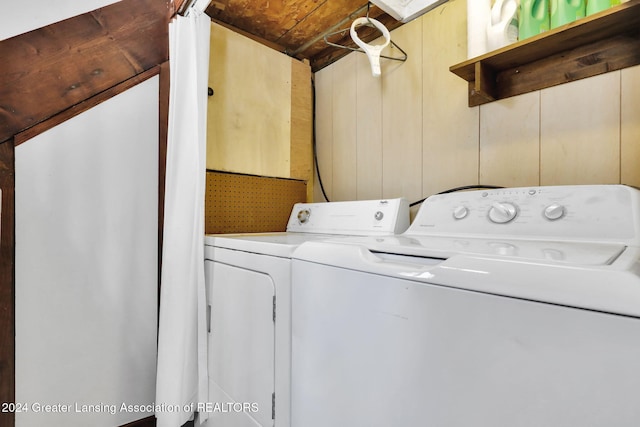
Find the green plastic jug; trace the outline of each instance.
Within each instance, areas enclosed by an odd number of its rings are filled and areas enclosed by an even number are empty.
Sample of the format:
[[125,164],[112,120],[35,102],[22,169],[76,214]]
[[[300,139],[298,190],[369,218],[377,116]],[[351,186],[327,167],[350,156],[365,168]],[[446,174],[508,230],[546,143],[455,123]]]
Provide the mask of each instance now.
[[581,18],[585,17],[586,9],[586,4],[585,0],[550,0],[550,7],[551,13],[550,22],[550,26],[552,29],[574,21]]
[[613,6],[620,4],[620,0],[587,0],[586,10],[586,14],[589,15],[599,12]]
[[523,40],[549,30],[550,26],[549,0],[521,0],[520,6],[519,29],[519,39]]
[[611,6],[611,0],[587,0],[586,10],[586,14],[589,15],[599,12],[608,8]]

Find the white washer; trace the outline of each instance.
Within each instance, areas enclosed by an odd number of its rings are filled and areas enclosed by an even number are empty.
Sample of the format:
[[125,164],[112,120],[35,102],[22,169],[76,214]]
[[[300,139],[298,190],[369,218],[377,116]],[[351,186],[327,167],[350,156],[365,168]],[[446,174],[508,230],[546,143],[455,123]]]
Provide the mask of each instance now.
[[297,248],[292,264],[292,427],[348,426],[521,427],[636,427],[640,425],[640,191],[624,186],[560,186],[478,191],[435,196],[426,200],[408,231],[401,236],[345,239],[332,242],[309,242]]
[[210,312],[209,357],[209,407],[203,409],[209,412],[208,426],[265,426],[288,427],[290,423],[290,357],[291,350],[290,263],[291,253],[303,242],[327,238],[338,235],[387,235],[405,231],[409,225],[409,205],[404,199],[295,204],[285,232],[224,235],[209,235],[205,237],[205,271]]

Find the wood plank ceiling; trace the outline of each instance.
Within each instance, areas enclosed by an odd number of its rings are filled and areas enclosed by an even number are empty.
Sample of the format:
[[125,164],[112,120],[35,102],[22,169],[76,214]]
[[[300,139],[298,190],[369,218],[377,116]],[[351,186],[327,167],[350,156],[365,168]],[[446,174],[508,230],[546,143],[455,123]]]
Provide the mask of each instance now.
[[[368,9],[368,2],[360,0],[212,0],[206,11],[213,21],[226,26],[298,59],[309,61],[314,72],[320,69],[350,52],[351,51],[331,46],[325,43],[323,36],[344,29],[348,29],[355,18],[368,15],[380,21],[391,31],[402,24],[372,4]],[[349,35],[349,30],[331,36],[328,40],[337,44],[355,47]],[[380,36],[380,31],[364,26],[358,33],[361,39],[368,41]]]

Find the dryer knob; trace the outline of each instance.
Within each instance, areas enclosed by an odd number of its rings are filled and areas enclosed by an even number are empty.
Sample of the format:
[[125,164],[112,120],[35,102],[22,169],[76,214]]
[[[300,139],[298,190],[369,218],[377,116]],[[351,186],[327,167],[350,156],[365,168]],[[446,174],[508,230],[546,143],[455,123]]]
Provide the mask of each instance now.
[[501,203],[497,202],[493,203],[489,211],[488,217],[492,222],[500,224],[504,224],[509,222],[513,220],[517,215],[517,209],[515,205],[511,203],[505,202]]
[[300,210],[297,215],[298,221],[302,224],[306,223],[309,220],[311,213],[309,209],[302,209],[304,210]]
[[381,221],[384,217],[384,213],[381,211],[377,211],[374,216],[377,221]]

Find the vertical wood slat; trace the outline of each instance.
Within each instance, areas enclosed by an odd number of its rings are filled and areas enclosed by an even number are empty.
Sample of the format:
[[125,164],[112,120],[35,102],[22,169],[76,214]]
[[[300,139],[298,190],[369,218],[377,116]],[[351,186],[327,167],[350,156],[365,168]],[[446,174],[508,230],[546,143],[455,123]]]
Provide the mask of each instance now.
[[416,52],[409,55],[406,62],[392,61],[381,62],[383,99],[382,114],[383,161],[383,198],[405,197],[409,200],[416,200],[422,197],[422,177],[423,127],[422,116],[423,70],[424,65],[421,53],[423,48],[423,39],[422,26],[423,16],[411,22],[415,25],[404,25],[393,32],[393,40],[407,52]]
[[588,80],[581,80],[541,91],[540,142],[540,185],[602,184],[617,184],[620,180],[620,71],[595,76]]
[[291,61],[291,125],[290,178],[307,180],[308,201],[313,198],[313,170],[312,135],[313,129],[311,81],[311,71],[308,64],[294,60]]
[[334,70],[333,89],[333,129],[332,168],[334,187],[332,193],[333,201],[355,200],[357,189],[356,159],[357,153],[357,136],[356,103],[357,98],[356,83],[356,52],[348,55],[339,62]]
[[621,183],[638,187],[640,186],[640,95],[640,65],[621,71],[621,150]]
[[357,53],[356,62],[356,80],[355,84],[357,88],[356,111],[356,162],[355,166],[357,187],[356,192],[357,199],[382,199],[382,188],[383,176],[382,169],[383,165],[382,148],[382,78],[372,78],[370,62],[365,54]]
[[466,15],[466,6],[464,2],[447,2],[432,12],[425,14],[422,18],[423,48],[422,52],[423,64],[423,90],[421,94],[423,131],[422,136],[422,197],[427,196],[454,187],[478,183],[479,127],[479,108],[468,108],[464,94],[467,83],[450,73],[445,73],[449,65],[467,56],[466,44],[451,42],[457,35],[466,38],[466,22],[459,17]]
[[0,142],[120,83],[168,60],[168,40],[169,0],[122,0],[111,5],[0,42],[0,122]]
[[[0,402],[15,402],[15,314],[14,310],[15,290],[15,255],[14,251],[15,245],[14,235],[15,207],[15,181],[14,148],[13,140],[0,144],[0,180],[1,200],[0,223]],[[15,418],[13,412],[0,412],[0,426],[13,426]]]
[[479,106],[482,119],[480,123],[480,183],[484,184],[506,186],[537,186],[540,182],[540,93],[536,92],[517,96],[496,102]]

